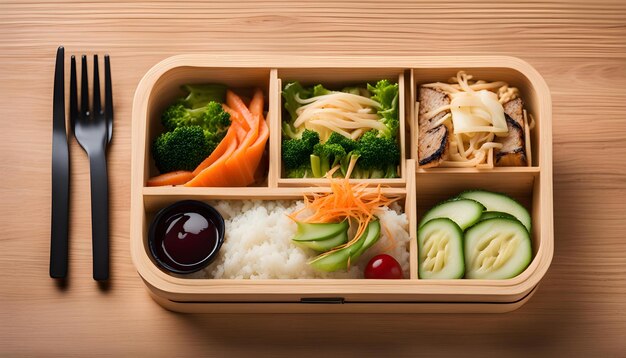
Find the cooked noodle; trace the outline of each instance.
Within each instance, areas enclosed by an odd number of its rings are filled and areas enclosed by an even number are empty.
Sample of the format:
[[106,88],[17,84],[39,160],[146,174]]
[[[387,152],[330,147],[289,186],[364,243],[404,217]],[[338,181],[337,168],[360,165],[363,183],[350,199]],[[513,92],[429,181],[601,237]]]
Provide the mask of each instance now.
[[320,140],[326,141],[332,132],[336,132],[348,138],[357,139],[366,131],[370,129],[385,130],[385,125],[379,121],[379,116],[376,111],[381,107],[379,103],[369,98],[362,96],[349,93],[339,92],[332,92],[332,93],[307,99],[301,99],[296,96],[296,100],[303,105],[296,110],[297,117],[293,124],[296,128],[304,125],[305,128],[315,130],[320,134]]

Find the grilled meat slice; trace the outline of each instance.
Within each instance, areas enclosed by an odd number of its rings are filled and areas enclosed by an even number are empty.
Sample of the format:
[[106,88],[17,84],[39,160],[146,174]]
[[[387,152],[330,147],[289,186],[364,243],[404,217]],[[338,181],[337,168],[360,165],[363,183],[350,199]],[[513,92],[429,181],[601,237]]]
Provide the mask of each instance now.
[[517,98],[508,102],[503,105],[504,111],[509,116],[524,130],[523,107],[523,102],[521,98]]
[[509,134],[505,137],[496,137],[496,142],[503,144],[503,148],[494,150],[495,156],[495,166],[527,166],[527,160],[525,150],[525,138],[523,112],[523,101],[519,98],[508,102],[503,105]]
[[437,167],[448,155],[450,133],[445,125],[434,126],[435,123],[444,116],[449,111],[444,111],[433,116],[427,117],[426,114],[442,106],[450,104],[450,99],[448,95],[438,90],[424,87],[420,87],[418,99],[419,103],[418,126],[419,130],[418,153],[419,166],[423,168]]
[[436,167],[447,157],[449,148],[449,133],[447,127],[444,125],[440,125],[428,130],[420,130],[420,138],[418,150],[419,166],[425,168]]
[[436,109],[442,106],[449,105],[450,103],[450,97],[445,93],[435,89],[424,87],[420,87],[418,99],[419,103],[419,107],[418,124],[420,128],[431,129],[433,125],[449,111],[444,111],[434,116],[426,117],[427,113]]

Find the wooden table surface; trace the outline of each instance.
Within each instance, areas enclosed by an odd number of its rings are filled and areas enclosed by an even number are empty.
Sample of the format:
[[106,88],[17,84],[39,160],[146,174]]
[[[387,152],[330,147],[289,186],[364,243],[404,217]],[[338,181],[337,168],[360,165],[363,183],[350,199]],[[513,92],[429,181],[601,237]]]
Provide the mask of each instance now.
[[[333,1],[306,2],[280,1],[214,3],[183,1],[134,2],[0,1],[0,126],[0,228],[0,356],[97,355],[133,356],[248,355],[300,355],[323,356],[327,354],[405,356],[419,354],[430,356],[470,355],[539,356],[624,356],[626,352],[626,39],[626,3],[622,1],[479,2],[393,2],[361,1],[350,4]],[[184,315],[167,312],[151,300],[129,257],[129,221],[131,102],[139,79],[157,62],[176,53],[234,53],[249,57],[258,54],[353,54],[416,55],[498,54],[522,57],[546,78],[553,98],[555,253],[552,265],[535,296],[520,311],[499,315]],[[109,159],[112,257],[112,278],[109,290],[101,290],[91,277],[89,173],[87,158],[74,140],[71,145],[72,184],[69,286],[63,289],[48,277],[50,209],[51,107],[54,54],[61,43],[69,54],[109,53],[112,58],[116,119]]]

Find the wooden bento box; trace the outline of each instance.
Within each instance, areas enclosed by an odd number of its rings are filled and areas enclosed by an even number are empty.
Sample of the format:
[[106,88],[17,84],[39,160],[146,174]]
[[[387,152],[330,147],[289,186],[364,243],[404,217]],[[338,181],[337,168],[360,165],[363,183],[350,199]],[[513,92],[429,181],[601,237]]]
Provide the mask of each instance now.
[[[131,208],[130,243],[134,265],[155,300],[168,309],[181,312],[440,312],[507,312],[518,308],[530,298],[550,265],[553,254],[552,154],[551,103],[549,88],[537,71],[524,61],[512,57],[490,56],[443,57],[431,56],[399,57],[318,57],[270,56],[250,58],[243,56],[220,56],[195,54],[170,57],[153,67],[139,83],[133,102]],[[304,193],[329,191],[326,179],[283,179],[281,172],[281,82],[296,79],[304,83],[327,83],[334,85],[371,81],[384,78],[399,82],[400,90],[400,137],[402,154],[399,179],[368,180],[372,185],[383,184],[385,192],[402,195],[404,208],[409,219],[410,249],[410,277],[400,280],[333,279],[290,279],[262,280],[194,279],[168,274],[156,266],[149,252],[147,238],[150,221],[160,208],[179,200],[301,199]],[[269,164],[266,181],[256,186],[239,188],[146,187],[146,180],[157,172],[150,158],[150,144],[158,130],[160,113],[179,94],[182,83],[223,83],[233,88],[260,87],[266,92],[270,138],[268,142]],[[506,81],[519,88],[529,112],[533,113],[537,123],[531,138],[533,154],[531,166],[526,167],[497,167],[492,169],[448,168],[416,169],[417,148],[415,107],[417,86],[422,83],[445,80],[462,68],[479,78]],[[417,278],[417,223],[423,213],[434,204],[461,191],[478,188],[508,193],[528,208],[532,216],[533,259],[527,269],[515,278],[503,280],[426,280]]]

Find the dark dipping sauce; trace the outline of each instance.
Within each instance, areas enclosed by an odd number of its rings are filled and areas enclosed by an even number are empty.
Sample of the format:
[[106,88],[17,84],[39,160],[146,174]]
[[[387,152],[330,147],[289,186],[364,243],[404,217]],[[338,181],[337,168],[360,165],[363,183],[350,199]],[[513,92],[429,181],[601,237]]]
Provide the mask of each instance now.
[[210,205],[197,201],[188,200],[175,203],[161,210],[155,217],[150,227],[149,238],[149,244],[152,255],[158,264],[163,268],[171,272],[182,274],[195,272],[205,267],[216,257],[224,237],[224,221],[222,216]]

